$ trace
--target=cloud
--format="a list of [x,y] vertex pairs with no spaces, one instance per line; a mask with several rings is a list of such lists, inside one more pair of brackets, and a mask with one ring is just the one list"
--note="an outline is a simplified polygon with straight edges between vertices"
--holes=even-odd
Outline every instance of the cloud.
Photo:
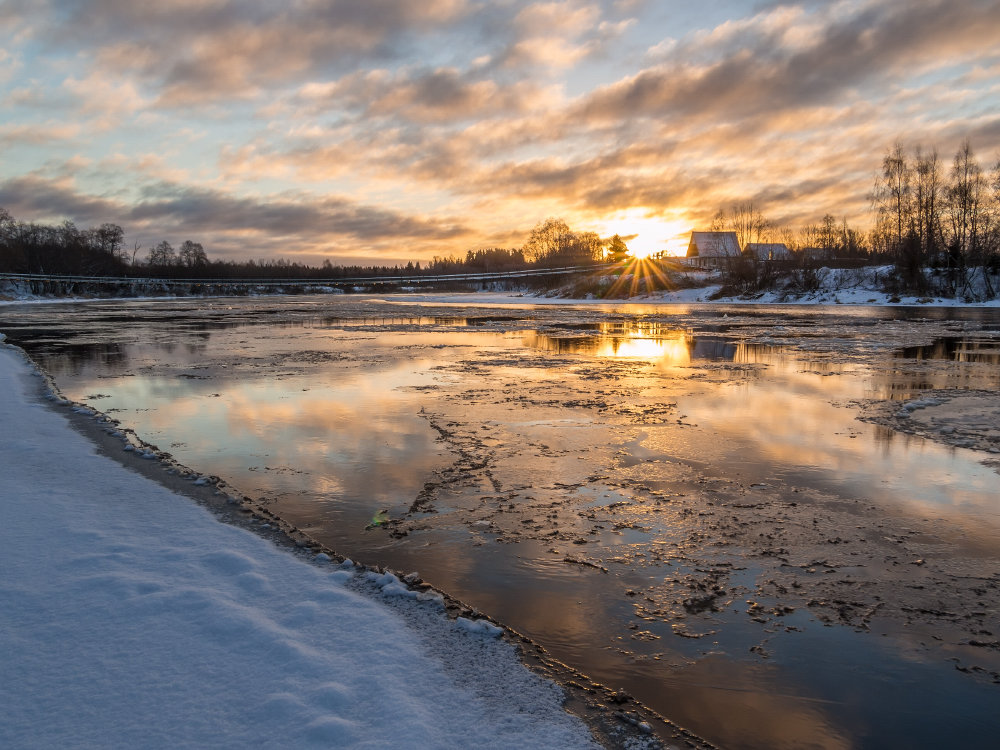
[[864,3],[843,18],[831,11],[820,25],[813,18],[807,27],[796,26],[803,20],[799,13],[780,7],[743,22],[724,25],[671,46],[665,61],[626,79],[598,89],[579,103],[578,116],[597,121],[622,117],[694,117],[730,122],[766,115],[776,110],[806,108],[830,103],[863,87],[885,82],[912,67],[949,64],[983,45],[1000,45],[1000,28],[992,2],[925,0],[921,2]]
[[476,69],[463,71],[453,67],[410,68],[394,71],[382,69],[359,71],[332,82],[305,84],[290,101],[290,105],[303,115],[316,117],[331,111],[353,112],[358,119],[387,118],[400,122],[455,125],[468,120],[481,121],[495,117],[508,117],[537,107],[546,90],[533,81],[517,81],[509,83],[488,76]]
[[157,94],[160,106],[173,107],[202,103],[221,97],[249,98],[273,87],[353,67],[361,61],[399,59],[413,47],[419,34],[446,29],[468,17],[469,7],[465,0],[430,0],[416,4],[407,0],[304,0],[290,8],[262,0],[193,0],[177,3],[135,3],[128,0],[99,0],[84,4],[68,0],[51,0],[22,6],[31,35],[55,49],[81,49],[90,51],[104,74],[136,77]]
[[98,225],[102,223],[119,221],[124,207],[116,201],[84,194],[73,190],[71,179],[51,180],[35,175],[26,175],[0,182],[0,204],[14,217],[23,221],[58,222],[64,220],[71,220],[82,225]]
[[499,67],[516,68],[531,68],[541,71],[554,71],[573,67],[586,59],[600,55],[612,41],[620,37],[631,26],[632,20],[613,21],[604,19],[607,11],[600,3],[577,0],[563,0],[559,2],[526,3],[514,16],[509,26],[509,40],[505,50],[496,56]]
[[147,189],[143,198],[130,209],[129,216],[140,221],[167,221],[183,225],[193,231],[212,231],[225,227],[261,232],[274,237],[291,237],[308,234],[315,234],[367,241],[400,238],[449,238],[466,231],[454,222],[443,224],[361,204],[346,199],[334,197],[318,198],[301,195],[278,196],[270,200],[238,197],[207,189],[161,184]]
[[73,139],[79,136],[81,132],[81,128],[78,124],[49,122],[42,124],[13,124],[0,126],[0,150],[26,145],[41,146]]
[[345,198],[292,195],[265,197],[239,197],[208,189],[161,183],[147,186],[138,202],[91,196],[77,190],[72,180],[49,180],[35,174],[0,182],[0,204],[18,219],[57,222],[68,219],[85,226],[109,222],[121,224],[129,235],[152,243],[165,237],[198,239],[209,249],[246,255],[246,247],[239,246],[242,241],[256,248],[283,249],[286,256],[302,251],[322,255],[325,249],[337,249],[341,255],[352,255],[351,245],[358,244],[362,252],[376,248],[397,253],[393,257],[405,257],[399,243],[413,242],[422,249],[429,244],[445,242],[469,235],[469,230],[461,221],[414,216],[358,203]]

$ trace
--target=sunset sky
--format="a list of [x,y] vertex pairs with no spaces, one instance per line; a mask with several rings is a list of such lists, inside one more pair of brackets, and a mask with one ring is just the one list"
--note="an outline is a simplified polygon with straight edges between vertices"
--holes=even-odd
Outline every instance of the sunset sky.
[[909,146],[937,147],[946,166],[966,136],[985,167],[1000,157],[1000,0],[846,0],[830,2],[575,0],[552,2],[453,0],[180,0],[152,3],[129,0],[0,0],[0,205],[23,221],[121,224],[130,246],[201,241],[210,258],[284,258],[310,263],[393,263],[456,254],[481,246],[519,247],[534,224],[561,216],[575,229],[638,236],[628,244],[675,250],[679,235],[707,225],[719,207],[752,199],[768,218],[796,229],[829,213],[868,225],[868,192],[883,153],[897,139]]

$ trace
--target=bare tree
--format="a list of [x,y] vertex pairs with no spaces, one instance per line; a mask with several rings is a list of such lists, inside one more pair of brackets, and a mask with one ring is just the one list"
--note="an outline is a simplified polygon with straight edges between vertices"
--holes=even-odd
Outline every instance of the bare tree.
[[938,154],[935,148],[925,154],[919,145],[914,152],[914,175],[913,198],[916,230],[923,253],[927,256],[932,256],[944,246],[942,219],[941,215],[944,189]]
[[910,229],[912,214],[912,169],[901,143],[897,142],[883,157],[882,170],[876,176],[871,197],[877,224],[875,234],[887,245],[884,249],[896,254],[901,250],[904,238]]
[[751,200],[732,206],[727,210],[720,209],[714,218],[711,227],[713,231],[732,231],[736,233],[741,248],[750,243],[762,242],[765,233],[770,229],[770,223],[761,213]]
[[551,263],[584,263],[602,258],[604,244],[599,236],[593,232],[573,232],[563,219],[549,218],[535,226],[522,249],[525,258],[534,263],[546,262]]
[[985,180],[981,168],[972,151],[970,142],[966,140],[954,157],[951,172],[951,179],[948,189],[948,215],[951,226],[953,246],[967,259],[974,254],[979,237],[979,217],[985,185]]
[[123,228],[117,224],[105,223],[93,231],[94,240],[99,250],[104,253],[118,260],[124,261],[128,261],[128,254],[123,245],[125,236]]
[[968,138],[959,149],[954,158],[947,193],[947,214],[951,229],[950,253],[966,268],[972,272],[965,279],[966,292],[970,297],[977,294],[971,283],[978,270],[981,274],[984,292],[991,297],[995,294],[986,261],[991,257],[997,231],[997,212],[990,198],[988,180],[974,154]]
[[557,254],[559,250],[570,242],[573,234],[564,219],[548,218],[534,227],[522,249],[527,260],[537,262],[547,257]]
[[190,240],[185,240],[181,245],[178,253],[180,263],[189,268],[200,267],[208,264],[207,256],[201,244]]
[[160,266],[164,267],[176,264],[177,260],[175,251],[171,244],[167,241],[163,240],[150,250],[147,256],[147,264],[151,266]]
[[794,252],[800,249],[801,244],[797,233],[787,226],[772,226],[769,231],[771,240],[777,242],[785,244],[789,249]]
[[819,245],[827,254],[831,258],[838,249],[840,231],[835,217],[831,214],[825,214],[819,228]]
[[746,202],[736,206],[731,213],[732,231],[735,231],[742,247],[749,243],[762,241],[763,234],[769,226],[769,221],[762,215],[753,202]]

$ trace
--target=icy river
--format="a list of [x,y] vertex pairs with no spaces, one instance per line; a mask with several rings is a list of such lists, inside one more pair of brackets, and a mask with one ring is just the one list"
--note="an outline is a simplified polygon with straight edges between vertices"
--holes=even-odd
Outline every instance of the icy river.
[[92,302],[0,306],[0,329],[52,375],[65,397],[92,406],[197,472],[217,476],[336,552],[365,563],[420,574],[425,580],[531,638],[559,659],[605,685],[624,691],[677,724],[723,748],[995,747],[1000,725],[1000,424],[1000,339],[1000,310],[839,307],[556,305],[440,298],[330,296],[239,299]]

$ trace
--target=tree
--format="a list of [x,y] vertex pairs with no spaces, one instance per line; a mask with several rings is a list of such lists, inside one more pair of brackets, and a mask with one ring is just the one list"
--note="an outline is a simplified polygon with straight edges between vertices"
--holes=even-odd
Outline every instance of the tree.
[[941,215],[944,187],[941,175],[938,155],[936,148],[925,154],[919,145],[915,150],[914,165],[914,190],[913,199],[915,214],[915,226],[923,254],[927,257],[931,257],[941,250],[944,244]]
[[522,249],[525,257],[528,261],[536,263],[551,256],[558,254],[560,250],[571,241],[572,232],[564,220],[555,218],[548,218],[535,226],[532,230]]
[[[519,249],[510,250],[505,248],[493,247],[489,248],[470,249],[466,253],[464,264],[468,269],[474,269],[483,272],[519,270],[525,268],[525,260],[523,252]],[[419,271],[419,263],[416,267],[411,261],[406,270],[410,272]]]
[[163,240],[150,250],[147,257],[147,264],[151,266],[156,266],[165,267],[175,265],[178,260],[174,249],[168,241]]
[[628,247],[617,233],[608,241],[607,250],[608,258],[613,262],[621,262],[625,260],[628,254]]
[[843,257],[854,258],[863,256],[867,254],[866,248],[864,247],[863,234],[859,231],[849,226],[846,217],[844,217],[840,231],[840,244],[837,252]]
[[585,263],[603,260],[604,243],[596,232],[591,232],[574,233],[571,244],[565,250],[563,257],[568,263]]
[[798,234],[790,228],[786,226],[773,226],[769,232],[773,241],[785,244],[792,252],[798,251],[802,245]]
[[823,218],[819,230],[819,245],[826,253],[828,257],[832,257],[838,249],[839,231],[835,217],[830,214],[826,214]]
[[953,248],[967,260],[974,259],[980,254],[983,237],[984,223],[988,225],[988,215],[983,211],[987,188],[986,179],[967,139],[955,155],[951,171],[951,179],[947,191],[947,212],[951,227]]
[[180,264],[189,268],[202,267],[208,264],[207,256],[201,244],[186,239],[180,246],[179,255]]
[[901,143],[897,142],[883,157],[881,173],[876,175],[872,196],[872,203],[876,213],[876,234],[885,244],[884,249],[891,253],[899,252],[910,225],[912,213],[911,206],[911,186],[912,178],[911,167]]
[[742,203],[731,206],[728,210],[720,209],[713,220],[711,227],[713,231],[732,231],[736,233],[741,249],[749,243],[761,242],[764,235],[770,227],[770,223],[751,200]]
[[574,233],[563,219],[549,218],[534,227],[522,249],[524,257],[530,262],[551,265],[586,263],[602,259],[603,243],[598,235],[593,232]]
[[123,245],[125,233],[120,225],[109,223],[105,223],[93,231],[94,240],[98,250],[103,253],[117,260],[127,260],[127,253],[123,250]]

